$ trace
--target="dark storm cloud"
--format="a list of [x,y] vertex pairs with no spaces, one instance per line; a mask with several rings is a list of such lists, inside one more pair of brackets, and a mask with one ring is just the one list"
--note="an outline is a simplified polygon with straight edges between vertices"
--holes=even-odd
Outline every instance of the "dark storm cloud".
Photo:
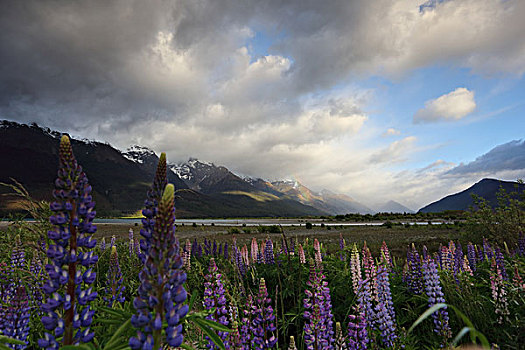
[[525,140],[516,140],[497,146],[488,152],[477,158],[473,161],[466,164],[461,164],[445,173],[447,174],[455,175],[476,174],[492,174],[503,171],[512,170],[525,170]]

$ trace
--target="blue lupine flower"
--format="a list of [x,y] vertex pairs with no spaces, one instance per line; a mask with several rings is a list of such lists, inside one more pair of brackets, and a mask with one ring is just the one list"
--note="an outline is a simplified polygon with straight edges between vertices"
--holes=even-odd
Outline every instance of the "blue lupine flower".
[[360,307],[357,307],[357,315],[349,315],[350,320],[348,326],[348,350],[358,350],[367,349],[367,345],[370,341],[368,336],[367,325],[366,320],[363,313],[359,312]]
[[[10,300],[6,300],[8,304],[3,314],[4,321],[0,330],[2,334],[8,337],[22,341],[27,343],[27,339],[30,329],[29,325],[30,317],[30,308],[28,295],[25,286],[18,286]],[[19,345],[9,344],[7,345],[13,349],[25,349],[27,345]]]
[[412,247],[407,252],[407,258],[408,272],[406,276],[406,282],[410,291],[415,294],[420,294],[423,288],[422,283],[421,260],[418,252],[412,243]]
[[[205,288],[204,295],[204,305],[207,310],[209,310],[216,307],[215,312],[207,316],[206,318],[220,323],[221,324],[227,326],[229,325],[228,315],[229,315],[226,305],[225,291],[221,279],[222,275],[218,271],[214,258],[211,258],[208,273],[205,277],[206,282],[204,284]],[[230,349],[228,338],[229,333],[220,331],[217,333],[222,339],[226,349]],[[207,348],[210,349],[216,349],[218,348],[210,339]]]
[[379,266],[377,272],[377,289],[378,303],[375,308],[377,324],[381,332],[383,344],[388,347],[393,347],[397,336],[395,332],[395,313],[392,300],[387,270],[383,266]]
[[[61,139],[59,151],[59,168],[54,193],[55,200],[50,206],[54,214],[50,217],[50,221],[56,228],[47,232],[50,243],[46,253],[50,263],[45,268],[49,278],[42,288],[48,297],[46,303],[42,305],[42,311],[46,314],[42,318],[42,322],[46,331],[43,338],[38,341],[40,347],[48,349],[56,349],[61,345],[66,345],[91,342],[95,334],[90,331],[93,313],[88,304],[98,296],[89,285],[94,281],[95,274],[90,267],[98,261],[98,257],[94,255],[92,250],[96,245],[96,240],[91,238],[96,229],[92,222],[95,216],[94,203],[91,196],[91,189],[86,176],[77,162],[74,156],[69,138],[64,135]],[[88,315],[81,323],[75,321],[82,315]]]
[[277,339],[274,334],[276,330],[275,321],[275,316],[271,304],[271,300],[268,296],[266,285],[264,278],[260,278],[259,292],[251,311],[252,321],[251,331],[252,339],[252,344],[255,349],[267,349],[272,348],[276,345]]
[[142,211],[143,217],[142,222],[143,228],[139,231],[143,238],[140,241],[141,252],[139,257],[143,264],[146,261],[150,246],[155,223],[155,219],[158,212],[158,206],[163,192],[167,183],[167,170],[166,157],[165,153],[161,153],[157,167],[156,172],[151,189],[147,192],[147,198],[144,203],[145,208]]
[[467,246],[467,257],[469,264],[470,268],[474,273],[476,270],[476,255],[475,248],[473,244],[469,242]]
[[266,241],[266,243],[264,251],[264,263],[267,264],[273,264],[275,263],[274,258],[274,253],[273,244],[272,240],[268,238]]
[[[439,276],[436,264],[433,259],[429,258],[423,262],[423,278],[425,286],[425,290],[428,297],[429,308],[438,303],[445,303],[444,295],[441,288]],[[435,332],[439,334],[444,338],[444,343],[451,335],[450,327],[448,323],[449,317],[446,309],[440,309],[432,314],[435,326]]]
[[494,255],[496,263],[501,272],[501,274],[503,278],[504,281],[508,281],[509,280],[508,275],[506,271],[504,259],[503,254],[500,249],[499,247],[496,247],[494,251]]
[[117,251],[116,246],[111,246],[111,252],[108,272],[107,275],[107,286],[106,286],[104,299],[107,303],[108,307],[113,307],[115,301],[122,303],[126,300],[122,294],[126,287],[122,285],[123,278],[119,264]]
[[[187,295],[183,285],[186,280],[186,275],[182,270],[182,260],[179,254],[179,243],[175,236],[174,223],[174,188],[172,184],[168,184],[158,205],[158,213],[155,219],[154,228],[151,233],[149,251],[143,268],[139,275],[140,283],[138,294],[133,303],[137,313],[131,317],[131,324],[138,329],[137,336],[130,339],[129,344],[132,349],[150,349],[157,350],[164,344],[174,347],[180,346],[183,340],[182,325],[178,322],[188,313],[188,305],[183,305]],[[163,330],[163,321],[168,324]]]
[[305,311],[303,315],[306,320],[304,327],[304,331],[305,335],[304,340],[307,349],[311,350],[316,349],[332,349],[334,341],[333,321],[333,317],[331,309],[331,301],[329,292],[328,283],[324,279],[324,275],[321,270],[317,271],[312,261],[310,268],[310,276],[307,285],[309,289],[305,290],[306,297],[303,301]]

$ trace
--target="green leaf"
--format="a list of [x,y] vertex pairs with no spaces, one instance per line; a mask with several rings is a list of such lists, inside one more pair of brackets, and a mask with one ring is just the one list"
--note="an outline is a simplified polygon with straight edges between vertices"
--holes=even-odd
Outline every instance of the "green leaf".
[[209,327],[215,330],[225,332],[231,333],[232,331],[233,330],[217,322],[211,320],[205,319],[200,319],[201,322],[205,324]]
[[106,313],[108,313],[114,316],[119,317],[119,319],[129,319],[131,316],[131,314],[122,310],[117,311],[113,309],[101,306],[99,306],[98,309]]
[[59,350],[91,350],[91,348],[89,346],[85,345],[66,345],[61,347],[60,346]]
[[409,333],[418,325],[427,318],[435,312],[440,309],[448,307],[446,306],[448,305],[443,303],[439,303],[434,305],[425,311],[414,323],[409,329],[408,332]]
[[191,297],[189,303],[189,310],[192,310],[193,308],[194,303],[197,295],[197,290],[193,290],[195,291],[192,291]]
[[26,343],[17,339],[11,338],[6,336],[0,335],[0,343],[5,344],[9,344],[26,345]]
[[114,346],[118,345],[119,337],[130,327],[131,323],[131,319],[128,319],[125,323],[121,325],[107,343],[106,343],[104,348],[112,349],[111,348],[110,346]]
[[452,345],[454,348],[457,344],[465,334],[471,331],[472,331],[472,329],[468,327],[464,327],[453,340],[451,345]]
[[178,347],[188,350],[195,350],[194,348],[186,344],[182,344]]
[[203,324],[203,319],[197,318],[193,320],[197,325],[211,340],[218,347],[222,350],[226,350],[221,338],[211,329],[204,323]]
[[1,343],[0,344],[0,350],[12,350],[12,349],[5,345]]

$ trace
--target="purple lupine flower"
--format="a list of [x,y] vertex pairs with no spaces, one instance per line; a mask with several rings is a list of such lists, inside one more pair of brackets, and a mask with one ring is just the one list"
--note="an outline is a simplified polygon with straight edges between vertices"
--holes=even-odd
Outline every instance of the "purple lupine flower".
[[305,290],[306,297],[303,301],[303,305],[305,309],[304,316],[305,320],[304,331],[305,335],[304,340],[307,350],[320,349],[332,349],[334,341],[333,320],[328,284],[324,279],[324,275],[321,270],[317,270],[318,266],[311,263],[310,268],[310,276],[307,282],[308,289]]
[[191,250],[191,254],[192,256],[196,256],[197,255],[198,247],[198,243],[195,237],[192,243]]
[[103,237],[100,244],[100,249],[103,251],[105,251],[106,247],[105,237]]
[[204,254],[208,256],[211,255],[211,241],[209,241],[205,238],[203,243],[204,247]]
[[467,257],[469,264],[470,269],[474,272],[476,271],[476,255],[475,248],[473,244],[469,242],[467,246]]
[[266,241],[266,245],[264,251],[264,263],[267,264],[273,264],[275,263],[274,258],[274,253],[273,244],[272,240],[268,238]]
[[383,344],[387,347],[393,347],[397,336],[395,332],[395,311],[394,311],[387,271],[383,266],[379,266],[377,272],[377,285],[378,303],[375,308],[376,318],[377,324],[380,330]]
[[123,303],[126,300],[122,294],[126,287],[122,285],[123,279],[118,259],[118,255],[117,251],[116,246],[112,246],[111,249],[109,267],[107,275],[107,286],[106,286],[104,299],[109,307],[113,307],[114,303],[117,302]]
[[213,247],[212,254],[214,257],[217,256],[218,252],[217,253],[217,248],[218,248],[216,240],[214,240],[213,243]]
[[494,257],[502,276],[504,281],[508,281],[509,280],[508,275],[506,271],[503,253],[501,251],[499,247],[496,247],[494,250]]
[[140,257],[141,251],[139,239],[135,237],[134,240],[134,250],[137,257]]
[[367,345],[369,342],[366,320],[364,316],[359,310],[359,306],[357,309],[357,315],[350,314],[349,316],[350,320],[348,326],[348,350],[358,350],[367,349]]
[[252,335],[251,331],[252,327],[252,311],[255,307],[253,301],[252,295],[249,295],[246,302],[246,306],[243,310],[243,317],[241,318],[240,339],[240,346],[241,350],[251,350],[252,339]]
[[407,256],[408,272],[406,278],[406,282],[408,286],[409,291],[415,294],[421,294],[423,288],[421,266],[421,260],[418,252],[413,243],[412,246],[407,252]]
[[366,321],[368,326],[373,326],[375,322],[375,313],[372,306],[371,299],[372,301],[371,285],[371,281],[367,279],[363,280],[360,280],[358,284],[357,297],[357,302],[359,306],[359,309]]
[[[444,295],[441,288],[439,275],[435,261],[430,258],[423,262],[423,278],[425,286],[425,291],[428,297],[428,301],[429,307],[431,307],[438,303],[445,303]],[[434,331],[443,337],[444,344],[451,335],[451,331],[448,323],[449,319],[446,308],[442,308],[432,314],[435,326]]]
[[30,267],[30,271],[32,275],[32,279],[30,287],[30,292],[33,303],[37,306],[38,312],[41,312],[42,298],[42,287],[45,280],[44,274],[45,272],[42,262],[36,253],[33,256],[32,261]]
[[238,248],[239,247],[233,247],[235,248],[234,255],[235,266],[236,266],[241,278],[242,278],[245,276],[246,272],[246,266],[243,260],[243,258],[241,252]]
[[92,250],[96,245],[96,240],[91,238],[96,229],[92,222],[96,213],[94,209],[95,204],[92,200],[91,189],[86,176],[77,162],[74,156],[69,138],[64,135],[61,139],[59,150],[59,164],[58,177],[55,183],[54,197],[55,201],[49,205],[54,214],[49,219],[51,224],[56,228],[47,232],[50,242],[47,252],[48,262],[45,268],[49,278],[42,288],[47,295],[47,303],[42,305],[42,310],[46,315],[42,317],[42,322],[46,331],[43,338],[37,342],[40,347],[48,349],[56,349],[61,345],[66,345],[91,342],[95,334],[89,330],[94,312],[89,308],[89,303],[97,298],[97,294],[89,285],[94,282],[96,275],[90,266],[98,262],[98,257],[94,255]]
[[340,260],[342,261],[346,261],[346,253],[344,252],[345,248],[345,241],[342,235],[342,233],[340,233],[339,242],[339,247],[341,252],[340,253]]
[[[140,285],[138,289],[138,294],[133,303],[137,313],[131,317],[131,323],[137,330],[137,337],[133,337],[129,340],[129,344],[132,349],[150,349],[157,350],[164,344],[174,347],[179,347],[183,340],[182,327],[179,323],[181,317],[185,316],[188,311],[188,305],[183,305],[187,295],[183,285],[186,280],[186,274],[181,270],[182,260],[179,254],[179,243],[175,236],[174,219],[174,188],[173,184],[167,184],[158,206],[158,213],[155,219],[154,228],[151,235],[149,251],[143,268],[139,275]],[[168,324],[164,330],[165,338],[162,337],[163,331],[163,320]]]
[[253,306],[251,311],[252,323],[251,331],[252,337],[252,344],[255,349],[269,349],[274,347],[277,341],[277,339],[274,333],[277,329],[275,325],[275,317],[273,309],[271,305],[271,300],[268,296],[266,285],[264,278],[260,278],[259,292]]
[[113,246],[116,246],[116,239],[115,235],[112,235],[110,243],[110,248],[109,246],[110,250]]
[[492,258],[490,278],[491,285],[492,297],[494,301],[495,307],[495,312],[498,316],[498,323],[501,324],[508,318],[509,313],[508,306],[507,293],[503,276],[502,271],[495,258]]
[[[204,303],[204,307],[208,310],[215,308],[215,312],[210,314],[205,318],[218,322],[223,325],[227,326],[229,325],[228,314],[229,314],[226,306],[225,290],[221,279],[222,275],[218,271],[214,258],[211,258],[208,273],[205,277]],[[221,338],[226,349],[230,349],[230,345],[228,339],[230,335],[226,332],[219,331],[218,334]],[[208,349],[217,349],[218,347],[209,339],[207,346]]]
[[11,267],[16,269],[17,268],[24,268],[26,263],[25,254],[25,250],[22,245],[21,240],[19,235],[16,235],[14,244],[11,255]]
[[158,213],[158,205],[161,199],[164,190],[167,184],[167,172],[166,155],[165,153],[161,153],[152,186],[147,194],[147,198],[144,203],[144,208],[142,211],[144,218],[142,218],[142,228],[140,231],[141,236],[144,238],[140,240],[141,251],[139,258],[144,265],[148,255],[155,224],[155,220]]
[[[29,324],[30,318],[30,308],[28,295],[25,286],[18,286],[9,300],[4,300],[8,303],[3,313],[3,323],[0,329],[1,333],[5,336],[27,343],[27,339],[29,334],[30,328]],[[8,344],[13,349],[25,349],[27,345],[20,345]],[[2,309],[5,306],[1,306]]]

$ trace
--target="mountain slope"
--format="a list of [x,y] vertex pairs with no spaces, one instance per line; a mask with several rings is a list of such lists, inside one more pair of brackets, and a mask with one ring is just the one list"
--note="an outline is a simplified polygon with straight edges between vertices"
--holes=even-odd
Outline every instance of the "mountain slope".
[[[100,215],[115,216],[125,213],[132,213],[141,209],[155,173],[158,158],[154,152],[146,148],[137,146],[122,152],[104,143],[71,139],[76,158],[83,167],[93,188],[97,211]],[[209,193],[203,193],[193,190],[171,170],[168,171],[168,180],[176,186],[176,205],[178,217],[225,217],[290,216],[323,215],[319,210],[289,199],[275,197],[270,201],[247,195],[258,190],[223,167],[218,167],[220,176],[203,176],[198,183],[198,187]],[[51,200],[53,185],[57,173],[58,163],[58,149],[61,133],[42,128],[35,124],[27,125],[6,121],[0,121],[0,181],[9,183],[11,177],[22,183],[35,199]],[[15,210],[17,197],[2,197],[0,204],[0,214]],[[0,187],[0,192],[7,192],[6,188]]]
[[387,202],[378,206],[377,206],[376,210],[377,212],[388,213],[414,213],[414,211],[406,207],[398,202],[391,200]]
[[462,192],[447,196],[420,209],[419,212],[427,213],[428,212],[441,212],[447,210],[466,210],[475,203],[472,198],[472,194],[482,197],[487,200],[489,204],[493,207],[497,206],[497,193],[501,188],[505,189],[508,193],[517,191],[521,192],[525,191],[525,185],[515,182],[505,181],[494,179],[483,179]]

